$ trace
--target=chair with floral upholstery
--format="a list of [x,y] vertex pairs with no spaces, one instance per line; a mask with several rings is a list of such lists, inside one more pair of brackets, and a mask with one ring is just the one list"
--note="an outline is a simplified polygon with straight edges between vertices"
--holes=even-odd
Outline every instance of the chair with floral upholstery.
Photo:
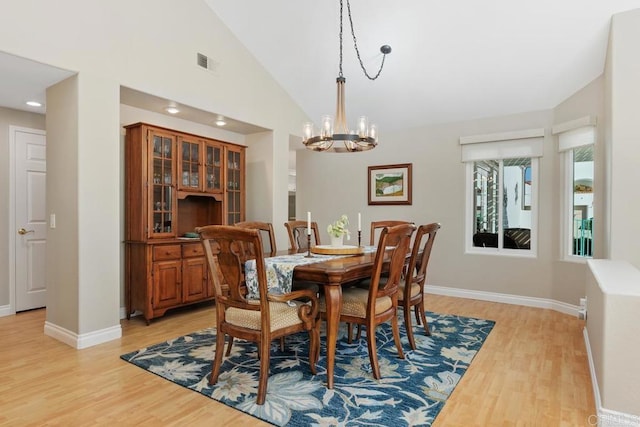
[[[257,343],[260,362],[257,402],[258,406],[264,404],[266,397],[270,358],[271,342],[281,337],[303,331],[307,331],[309,335],[309,361],[311,372],[316,373],[316,364],[319,354],[318,304],[316,294],[309,290],[300,290],[280,295],[268,294],[262,241],[259,230],[217,224],[196,228],[201,237],[214,287],[216,303],[216,349],[209,384],[216,384],[220,373],[226,335],[230,337],[230,347],[235,337]],[[258,299],[247,299],[248,289],[244,279],[243,265],[249,253],[255,254]],[[223,292],[223,285],[228,288],[228,292]]]

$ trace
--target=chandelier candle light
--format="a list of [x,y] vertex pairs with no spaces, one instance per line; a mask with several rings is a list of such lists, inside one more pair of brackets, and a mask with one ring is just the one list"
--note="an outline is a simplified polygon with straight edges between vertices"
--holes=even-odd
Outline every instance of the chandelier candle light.
[[[348,129],[345,112],[345,86],[346,80],[343,74],[342,66],[343,54],[343,0],[340,0],[339,55],[339,73],[336,80],[337,86],[337,96],[335,124],[332,117],[328,115],[322,116],[319,135],[315,135],[314,124],[309,122],[303,125],[303,143],[306,148],[316,151],[339,152],[351,152],[371,150],[378,144],[378,132],[376,124],[370,124],[367,116],[361,116],[358,120],[356,129],[352,131]],[[372,77],[367,73],[359,53],[354,30],[349,0],[346,0],[348,14],[355,50],[361,67],[365,75],[371,80],[377,80],[383,68],[386,55],[391,52],[391,46],[384,45],[379,49],[383,55],[380,67],[376,75]],[[344,146],[334,145],[335,141],[342,141]]]

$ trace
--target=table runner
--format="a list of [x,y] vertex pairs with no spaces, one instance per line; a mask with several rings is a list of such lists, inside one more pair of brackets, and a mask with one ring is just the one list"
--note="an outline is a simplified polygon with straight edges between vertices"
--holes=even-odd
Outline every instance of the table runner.
[[[315,254],[311,257],[306,257],[306,252],[300,253],[264,258],[265,266],[265,271],[267,279],[268,292],[272,294],[283,294],[291,292],[294,268],[299,265],[321,262],[327,260],[354,255],[331,255]],[[256,262],[255,258],[245,262],[245,278],[248,291],[247,299],[259,299],[259,294],[257,277]],[[377,248],[374,246],[364,246],[364,253],[374,252]]]

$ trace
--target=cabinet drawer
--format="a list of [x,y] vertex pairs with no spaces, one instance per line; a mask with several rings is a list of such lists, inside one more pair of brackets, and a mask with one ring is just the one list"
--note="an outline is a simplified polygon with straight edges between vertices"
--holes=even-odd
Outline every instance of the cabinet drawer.
[[154,261],[174,259],[180,259],[181,255],[181,249],[180,245],[161,245],[157,246],[154,246],[153,251],[153,259]]
[[185,258],[189,257],[204,256],[204,249],[201,243],[190,243],[188,244],[184,244],[182,247],[182,256]]

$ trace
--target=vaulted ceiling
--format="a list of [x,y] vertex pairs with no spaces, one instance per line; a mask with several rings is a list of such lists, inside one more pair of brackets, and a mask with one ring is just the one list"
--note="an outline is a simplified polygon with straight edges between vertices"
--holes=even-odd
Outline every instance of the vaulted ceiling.
[[[364,76],[354,51],[345,5],[343,69],[346,80],[346,97],[347,117],[352,126],[358,116],[366,115],[380,126],[381,132],[425,125],[552,108],[600,75],[603,71],[610,20],[613,14],[639,7],[639,0],[540,0],[533,2],[515,2],[511,0],[486,0],[482,2],[466,0],[405,0],[398,2],[383,0],[351,0],[351,10],[361,58],[369,74],[375,74],[381,60],[380,45],[387,44],[393,47],[379,79],[371,81]],[[317,124],[322,114],[334,114],[339,57],[338,50],[339,0],[204,0],[266,69]],[[43,101],[46,87],[67,77],[73,73],[0,52],[0,106],[40,112],[45,110],[25,106],[25,100],[40,97]]]
[[[528,2],[508,0],[404,0],[396,2],[385,0],[350,0],[351,11],[361,57],[369,74],[376,74],[381,58],[380,46],[387,44],[393,47],[379,79],[371,81],[363,75],[355,53],[344,0],[343,68],[346,79],[346,114],[352,127],[359,115],[366,115],[380,126],[381,132],[436,123],[456,121],[552,108],[603,73],[611,15],[639,7],[639,0],[541,0]],[[205,0],[211,8],[318,125],[322,114],[334,114],[339,58],[339,0]]]

